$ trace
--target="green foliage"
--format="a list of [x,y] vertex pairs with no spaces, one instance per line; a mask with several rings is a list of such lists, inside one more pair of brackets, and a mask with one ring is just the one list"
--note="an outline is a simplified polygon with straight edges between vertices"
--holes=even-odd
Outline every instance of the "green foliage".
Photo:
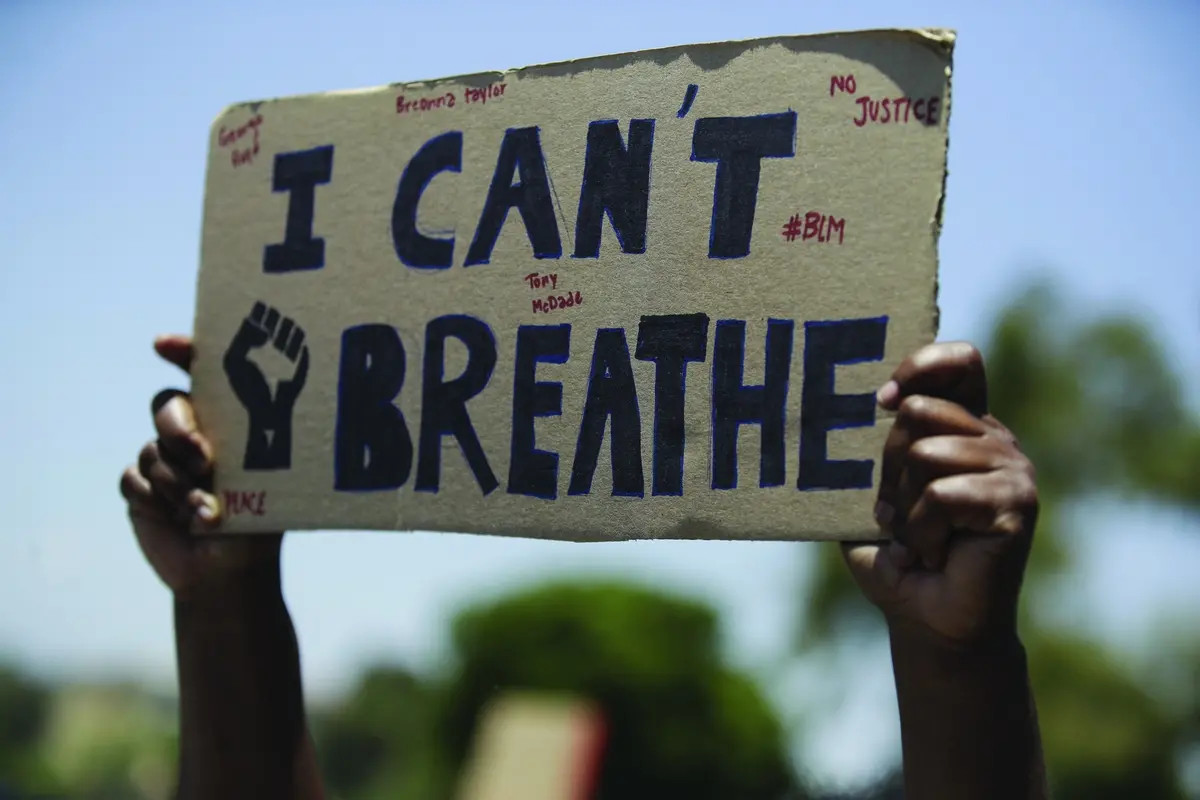
[[593,700],[604,711],[607,739],[598,798],[778,799],[792,787],[784,730],[753,681],[721,663],[716,615],[709,607],[617,584],[571,585],[541,587],[465,611],[453,622],[454,669],[433,681],[423,681],[405,670],[381,667],[368,671],[354,691],[335,708],[314,717],[315,735],[324,773],[333,796],[353,800],[408,798],[434,799],[452,797],[455,779],[469,754],[483,709],[495,696],[527,691]]
[[46,688],[11,668],[0,667],[0,778],[27,792],[50,793],[62,789],[38,747],[45,730],[51,695]]
[[110,798],[166,798],[173,785],[177,747],[173,706],[133,686],[115,685],[51,687],[9,668],[0,668],[0,780],[8,788],[36,797],[69,797],[75,800],[106,800]]
[[1049,633],[1037,631],[1025,637],[1029,656],[1031,679],[1036,688],[1044,746],[1048,756],[1055,797],[1097,800],[1123,800],[1130,798],[1173,800],[1184,797],[1177,783],[1174,759],[1181,729],[1178,715],[1158,704],[1131,676],[1131,669],[1093,642],[1062,632]]
[[1066,304],[1050,289],[1038,286],[1021,296],[1000,315],[987,350],[992,412],[1016,432],[1038,469],[1042,493],[1066,499],[1102,490],[1129,492],[1193,507],[1200,507],[1200,427],[1184,406],[1179,381],[1152,335],[1137,319],[1110,317],[1067,325]]
[[[461,613],[453,628],[455,670],[430,681],[393,666],[368,669],[352,692],[333,708],[310,713],[319,756],[331,796],[348,800],[440,799],[453,796],[456,776],[469,752],[483,706],[495,696],[517,690],[565,694],[595,701],[606,717],[607,750],[600,777],[602,798],[778,800],[793,788],[783,728],[754,682],[721,661],[716,614],[705,606],[625,585],[556,585],[519,594]],[[54,691],[13,671],[0,671],[0,773],[23,791],[56,792],[75,798],[166,798],[176,759],[175,718],[153,699],[124,687],[67,687]]]
[[461,663],[447,698],[444,734],[455,763],[461,763],[483,706],[495,695],[514,690],[537,690],[567,693],[596,701],[606,714],[608,742],[600,778],[600,798],[642,799],[780,798],[791,783],[783,729],[757,688],[745,677],[721,664],[715,614],[706,607],[623,585],[561,585],[537,589],[461,615],[454,625],[454,641]]
[[334,796],[366,800],[403,797],[434,798],[448,793],[449,777],[440,768],[443,761],[431,742],[433,696],[430,687],[410,672],[399,668],[379,666],[365,671],[356,688],[336,708],[325,714],[312,714],[312,724],[323,775]]

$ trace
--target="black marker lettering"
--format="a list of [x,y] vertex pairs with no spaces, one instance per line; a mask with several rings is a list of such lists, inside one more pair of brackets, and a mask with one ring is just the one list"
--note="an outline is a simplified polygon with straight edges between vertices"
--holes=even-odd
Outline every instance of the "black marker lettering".
[[461,172],[463,134],[457,130],[437,136],[425,143],[406,166],[399,181],[393,207],[391,228],[394,247],[399,260],[409,267],[443,269],[451,267],[455,240],[453,235],[445,238],[435,238],[422,235],[417,228],[417,212],[421,196],[432,179],[442,171]]
[[[520,213],[536,259],[561,257],[561,244],[538,127],[508,129],[501,144],[496,166],[476,231],[465,261],[466,266],[489,263],[491,254],[510,209],[516,207]],[[518,176],[517,183],[511,183],[515,170]]]
[[[497,358],[495,338],[490,329],[482,320],[466,315],[447,315],[431,320],[426,328],[422,394],[422,412],[416,482],[414,488],[418,491],[437,492],[440,478],[442,436],[450,435],[455,437],[474,476],[484,495],[490,494],[498,485],[467,411],[466,402],[480,393],[490,381]],[[444,382],[445,342],[448,337],[457,338],[467,349],[467,360],[461,376]]]
[[834,429],[869,426],[875,423],[875,398],[873,394],[839,395],[834,393],[835,365],[877,361],[884,357],[888,317],[805,323],[804,384],[802,391],[799,476],[796,487],[801,490],[822,490],[866,489],[872,487],[873,460],[828,460],[828,432]]
[[706,359],[709,318],[703,314],[642,316],[635,356],[640,360],[655,362],[656,367],[652,475],[652,494],[657,495],[682,495],[684,465],[686,372],[688,362],[702,362]]
[[589,125],[583,178],[576,224],[574,258],[597,258],[599,254],[603,219],[606,213],[624,253],[645,253],[651,159],[654,129],[654,119],[635,119],[630,122],[628,147],[623,143],[619,126],[615,120],[594,121]]
[[694,127],[692,161],[717,162],[709,251],[709,258],[739,258],[748,255],[755,213],[762,158],[793,157],[795,151],[796,113],[790,112],[747,117],[722,117],[697,119]]
[[606,426],[611,417],[610,453],[614,496],[644,496],[644,480],[641,456],[640,417],[633,374],[624,330],[619,327],[597,330],[588,387],[568,492],[571,496],[589,493]]
[[743,386],[742,381],[745,353],[745,322],[740,320],[721,320],[717,322],[714,346],[712,389],[713,424],[712,435],[712,489],[736,489],[738,476],[737,444],[739,428],[744,424],[758,424],[761,428],[760,487],[780,486],[785,481],[785,420],[794,326],[792,320],[768,320],[765,348],[764,384],[757,386]]
[[274,161],[273,180],[273,192],[289,192],[288,207],[284,239],[282,243],[268,245],[264,248],[263,267],[265,273],[280,273],[323,268],[325,256],[325,242],[323,238],[313,236],[313,223],[315,211],[315,187],[320,184],[328,184],[331,179],[334,149],[332,144],[309,150],[277,154]]
[[561,415],[562,406],[562,383],[536,380],[537,363],[565,363],[569,356],[571,325],[564,324],[543,326],[524,325],[519,327],[517,335],[512,415],[511,450],[507,493],[554,499],[557,495],[559,453],[536,449],[535,422],[536,417]]
[[405,351],[397,331],[390,326],[374,324],[349,328],[343,332],[339,377],[335,437],[334,470],[334,489],[340,491],[369,491],[398,489],[408,480],[414,448],[403,415],[394,403],[403,385],[406,368]]

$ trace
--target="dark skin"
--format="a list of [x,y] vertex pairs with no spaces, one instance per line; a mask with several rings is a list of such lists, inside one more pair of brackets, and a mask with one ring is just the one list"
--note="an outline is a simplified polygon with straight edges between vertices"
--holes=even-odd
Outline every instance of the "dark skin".
[[[305,718],[298,652],[294,630],[280,590],[280,553],[282,534],[235,538],[191,533],[193,528],[214,527],[220,522],[220,507],[209,491],[213,466],[213,449],[200,430],[188,396],[179,393],[163,402],[161,393],[153,405],[157,439],[143,447],[136,467],[127,468],[120,481],[134,531],[145,557],[173,594],[181,712],[178,800],[285,798],[320,800],[325,796]],[[187,372],[194,356],[190,339],[176,336],[158,338],[154,347],[160,356]]]
[[941,343],[922,349],[904,361],[878,395],[881,407],[898,412],[884,449],[876,517],[882,531],[892,537],[888,543],[842,545],[846,561],[862,592],[882,611],[888,623],[901,722],[907,798],[1044,798],[1048,795],[1037,717],[1023,650],[1017,632],[1017,603],[1039,508],[1034,469],[1007,428],[987,413],[987,386],[982,356],[966,343]]
[[[907,798],[1043,798],[1048,797],[1036,713],[1016,623],[1018,599],[1038,509],[1034,470],[1009,431],[987,413],[987,389],[982,357],[965,343],[940,343],[924,348],[906,359],[879,393],[880,408],[898,413],[884,449],[876,517],[885,541],[842,545],[848,567],[867,598],[881,610],[888,624],[901,719]],[[209,491],[214,455],[185,393],[159,397],[153,412],[157,436],[122,477],[121,487],[142,552],[174,596],[181,699],[180,798],[321,798],[325,796],[305,720],[297,646],[278,580],[282,534],[236,537],[192,532],[219,526],[222,509]],[[187,371],[193,356],[191,340],[167,335],[154,343],[159,356]]]

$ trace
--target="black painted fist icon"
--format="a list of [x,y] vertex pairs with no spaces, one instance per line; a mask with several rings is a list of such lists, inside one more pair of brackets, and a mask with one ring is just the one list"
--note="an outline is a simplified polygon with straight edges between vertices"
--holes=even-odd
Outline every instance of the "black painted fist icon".
[[[223,365],[233,391],[248,413],[249,427],[243,463],[244,470],[265,471],[289,469],[291,464],[292,434],[292,419],[296,400],[306,381],[309,365],[309,354],[304,331],[294,321],[261,302],[256,302],[248,317],[243,320],[224,356]],[[295,366],[292,378],[280,380],[273,393],[267,377],[250,357],[252,351],[271,346]]]

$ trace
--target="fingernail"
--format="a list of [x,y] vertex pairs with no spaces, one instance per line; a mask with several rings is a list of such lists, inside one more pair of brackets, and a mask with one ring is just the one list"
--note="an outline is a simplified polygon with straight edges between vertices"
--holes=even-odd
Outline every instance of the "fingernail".
[[191,467],[194,473],[198,475],[206,474],[212,466],[212,456],[211,449],[206,439],[198,433],[194,433],[188,436],[189,441],[197,451],[191,460]]
[[890,504],[880,499],[876,504],[874,510],[875,521],[882,527],[888,526],[894,517],[894,510]]
[[897,398],[899,393],[899,386],[894,380],[890,380],[880,388],[876,394],[877,403],[882,407],[887,408],[891,406]]
[[181,390],[170,389],[161,391],[155,398],[152,404],[157,406],[156,413],[163,413],[174,425],[183,426],[187,423],[184,414],[184,402],[180,399],[184,394]]
[[194,508],[196,516],[204,523],[210,525],[217,520],[219,513],[219,509],[216,498],[200,490],[194,490],[190,498]]
[[[161,410],[170,406],[173,400],[181,395],[181,391],[174,389],[164,389],[156,394],[151,401],[151,410],[153,415],[157,415]],[[169,411],[168,413],[175,413]]]

